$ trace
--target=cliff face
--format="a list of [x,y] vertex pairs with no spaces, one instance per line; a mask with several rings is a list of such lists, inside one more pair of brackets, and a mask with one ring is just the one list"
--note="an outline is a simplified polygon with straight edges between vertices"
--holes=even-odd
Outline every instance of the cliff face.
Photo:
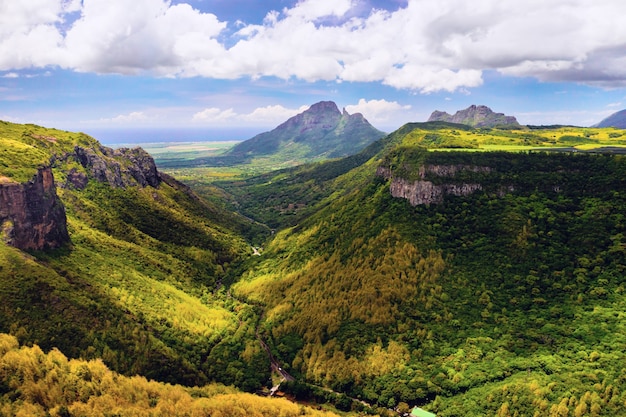
[[[7,178],[0,177],[0,234],[7,243],[22,250],[42,250],[56,248],[70,241],[64,206],[56,192],[56,187],[51,167],[39,169],[33,179],[25,183],[18,183]],[[161,178],[152,157],[141,148],[128,149],[124,148],[114,150],[106,147],[87,148],[76,146],[73,153],[67,153],[62,157],[53,157],[51,163],[56,167],[62,167],[63,162],[70,160],[78,161],[88,173],[72,168],[67,173],[67,180],[63,187],[70,187],[81,190],[87,186],[90,177],[97,181],[108,183],[111,187],[146,186],[158,187],[161,182]]]
[[141,148],[136,148],[130,149],[126,148],[114,149],[102,146],[95,150],[76,146],[74,150],[74,158],[85,168],[89,171],[95,180],[107,183],[113,187],[118,188],[124,188],[130,186],[147,186],[158,187],[161,181],[160,175],[153,159],[146,151]]
[[51,169],[49,167],[40,169],[32,180],[26,183],[20,184],[12,182],[5,182],[0,184],[0,223],[2,227],[2,237],[8,244],[23,250],[42,250],[61,246],[70,240],[66,225],[65,209],[58,197]]
[[379,167],[377,170],[377,175],[391,180],[390,191],[393,197],[407,199],[412,206],[436,204],[441,203],[446,195],[461,196],[466,196],[482,189],[482,185],[478,183],[453,183],[453,182],[437,184],[431,181],[427,180],[427,176],[434,176],[442,178],[452,178],[460,171],[483,172],[490,172],[491,168],[485,167],[458,165],[422,165],[418,171],[418,179],[414,181],[399,177],[393,177],[391,170],[385,167]]

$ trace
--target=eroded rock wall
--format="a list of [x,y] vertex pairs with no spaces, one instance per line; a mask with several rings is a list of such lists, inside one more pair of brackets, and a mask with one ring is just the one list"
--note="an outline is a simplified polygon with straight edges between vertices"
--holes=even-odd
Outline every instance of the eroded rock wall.
[[0,220],[2,237],[8,244],[23,250],[44,250],[61,246],[70,240],[67,228],[66,216],[64,207],[57,195],[52,170],[48,167],[39,169],[37,173],[32,180],[22,184],[6,181],[0,184]]
[[446,195],[462,196],[466,196],[483,189],[481,183],[470,183],[446,182],[436,184],[426,178],[430,176],[435,176],[441,178],[453,178],[459,171],[484,172],[490,172],[490,168],[486,167],[462,165],[423,165],[418,168],[418,180],[411,180],[400,177],[394,177],[391,170],[386,167],[379,167],[377,170],[377,175],[391,180],[390,189],[391,195],[396,198],[403,198],[408,200],[412,206],[436,204],[441,203]]

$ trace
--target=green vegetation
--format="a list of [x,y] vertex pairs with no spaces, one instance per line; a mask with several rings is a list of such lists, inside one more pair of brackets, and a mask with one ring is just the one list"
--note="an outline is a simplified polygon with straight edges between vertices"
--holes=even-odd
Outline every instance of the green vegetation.
[[[52,163],[58,193],[66,209],[71,244],[55,251],[26,255],[2,242],[0,246],[0,331],[14,333],[22,343],[36,343],[45,349],[58,348],[71,358],[100,359],[114,370],[127,375],[138,374],[161,381],[197,385],[216,380],[251,390],[263,387],[270,375],[267,356],[259,349],[245,349],[255,338],[256,317],[252,309],[228,297],[220,287],[253,252],[238,230],[246,230],[249,236],[261,236],[265,229],[241,217],[210,204],[175,182],[162,182],[157,188],[133,186],[115,188],[92,177],[92,173],[80,163],[74,152],[74,146],[88,147],[96,157],[106,160],[98,143],[88,136],[30,126],[4,123],[0,142],[7,147],[31,146],[36,157],[28,166],[33,168],[30,180],[44,153]],[[22,166],[0,170],[5,177],[22,180]],[[72,186],[70,174],[83,176],[88,180],[84,188]],[[120,166],[128,165],[130,161],[118,159]]]
[[0,333],[0,415],[41,417],[94,416],[112,415],[119,416],[231,416],[235,417],[254,416],[263,417],[286,416],[309,416],[330,417],[338,414],[296,405],[284,399],[264,398],[239,392],[231,387],[215,384],[192,388],[154,382],[140,376],[125,377],[111,371],[99,360],[70,360],[56,348],[45,354],[38,346],[29,347],[19,346],[16,338]]
[[[312,382],[386,408],[402,403],[419,404],[439,415],[563,415],[566,407],[572,415],[619,415],[624,406],[623,355],[620,320],[624,297],[624,199],[626,161],[622,156],[581,154],[428,152],[415,147],[416,133],[387,138],[391,148],[378,163],[395,168],[394,175],[418,180],[417,170],[425,164],[486,167],[490,170],[461,170],[453,178],[428,174],[426,179],[438,183],[480,182],[483,191],[464,197],[447,197],[441,205],[411,207],[408,202],[390,197],[388,180],[373,178],[371,165],[366,164],[317,185],[326,190],[319,203],[292,227],[277,233],[257,262],[232,289],[239,297],[266,306],[262,328],[274,351],[289,367],[290,372]],[[286,184],[296,185],[304,170],[281,173],[281,181],[264,184],[266,199],[283,194]],[[305,182],[300,193],[312,188]],[[277,225],[284,214],[275,213]]]
[[[625,138],[621,130],[554,126],[529,129],[479,129],[439,122],[407,125],[353,156],[250,176],[252,171],[174,168],[167,171],[186,180],[204,199],[172,180],[155,187],[112,187],[98,180],[71,155],[77,143],[101,153],[94,140],[83,135],[8,124],[0,142],[8,149],[28,149],[24,162],[0,170],[0,174],[13,181],[31,178],[34,170],[52,159],[59,195],[66,208],[72,244],[52,252],[27,254],[0,243],[0,330],[18,338],[0,335],[0,414],[85,415],[107,412],[123,415],[167,415],[166,406],[200,415],[233,415],[233,401],[249,414],[254,400],[260,415],[314,413],[293,404],[240,394],[215,382],[250,391],[267,388],[272,378],[271,363],[258,338],[263,339],[282,368],[297,379],[282,386],[295,400],[332,403],[343,412],[388,414],[417,405],[440,416],[616,416],[626,408],[625,341],[626,281],[626,156],[618,154]],[[411,206],[408,200],[391,197],[390,186],[401,179],[407,188],[420,182],[457,191],[472,183],[471,192],[443,194],[440,203]],[[84,188],[71,186],[70,171],[89,178]]]

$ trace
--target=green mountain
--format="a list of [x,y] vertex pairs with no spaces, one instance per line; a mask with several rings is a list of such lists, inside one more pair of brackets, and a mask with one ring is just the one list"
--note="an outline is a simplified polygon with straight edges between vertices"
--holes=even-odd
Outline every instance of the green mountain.
[[609,116],[594,126],[595,127],[613,127],[622,129],[626,129],[626,110],[621,110]]
[[[248,163],[253,160],[267,160],[278,166],[284,165],[291,166],[318,160],[348,156],[357,153],[372,142],[383,137],[384,133],[376,129],[359,113],[351,115],[344,110],[340,112],[335,103],[330,101],[323,101],[313,105],[305,111],[289,119],[271,131],[262,133],[238,144],[221,156],[209,158],[199,158],[192,161],[185,161],[184,166],[208,165],[212,166],[233,165]],[[161,166],[182,166],[178,163],[165,163]]]
[[466,109],[458,111],[453,115],[440,111],[434,111],[429,118],[427,122],[435,122],[440,121],[468,125],[474,127],[504,127],[511,128],[520,126],[515,117],[493,112],[489,107],[482,105],[472,105]]
[[[14,336],[0,335],[0,413],[10,415],[42,409],[41,415],[80,415],[90,403],[93,410],[109,402],[126,401],[126,416],[134,405],[163,410],[168,389],[160,385],[148,389],[144,380],[113,376],[96,358],[114,371],[189,386],[218,382],[251,392],[285,379],[280,388],[301,402],[330,402],[345,412],[391,415],[418,406],[442,416],[531,415],[622,416],[626,399],[624,336],[626,249],[626,159],[618,151],[624,146],[622,130],[562,127],[523,129],[488,129],[444,122],[410,123],[348,157],[276,171],[252,178],[215,184],[236,201],[242,215],[229,212],[198,197],[191,189],[157,170],[151,157],[140,149],[108,149],[89,136],[28,125],[0,124],[0,331]],[[210,407],[218,401],[250,404],[250,397],[215,399],[228,389],[211,385],[200,388],[171,388],[178,411],[214,410],[208,415],[233,412]],[[104,383],[115,378],[135,394],[127,398]],[[56,347],[66,356],[96,361],[69,364],[58,352],[39,353],[33,343],[47,351]],[[79,399],[55,401],[60,391]],[[263,242],[262,248],[253,250],[247,242]],[[247,405],[238,412],[254,412]]]
[[[296,379],[323,386],[381,407],[417,405],[441,415],[622,415],[626,395],[624,391],[622,334],[626,331],[620,318],[626,303],[623,293],[626,256],[625,227],[622,214],[626,203],[626,159],[612,154],[429,151],[415,142],[434,131],[432,124],[409,124],[378,142],[378,150],[357,166],[326,164],[273,173],[270,181],[249,180],[240,196],[252,196],[246,207],[248,215],[270,218],[280,227],[296,217],[294,224],[277,232],[255,264],[232,289],[235,296],[264,307],[261,331],[275,355]],[[304,399],[308,395],[305,387],[294,385],[294,393]],[[312,196],[314,208],[297,205]],[[252,203],[262,193],[265,203]]]
[[[87,135],[39,127],[1,122],[0,127],[0,222],[2,231],[0,245],[0,331],[15,334],[21,343],[36,344],[47,350],[56,347],[69,357],[89,359],[100,358],[113,370],[130,375],[138,373],[161,381],[197,386],[212,380],[251,389],[261,387],[269,377],[268,359],[254,338],[254,320],[249,308],[227,297],[219,287],[253,252],[247,241],[269,233],[266,228],[202,200],[186,186],[157,170],[151,157],[139,148],[114,150],[104,147]],[[228,355],[235,351],[232,361]]]

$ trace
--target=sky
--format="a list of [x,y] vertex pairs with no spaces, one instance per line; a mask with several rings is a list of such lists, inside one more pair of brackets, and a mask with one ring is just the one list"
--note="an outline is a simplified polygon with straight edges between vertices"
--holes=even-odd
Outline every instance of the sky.
[[587,127],[626,107],[626,8],[625,0],[141,0],[0,0],[0,120],[102,134],[117,130],[205,131],[210,139],[245,139],[274,127],[317,102],[330,99],[351,114],[360,112],[376,127],[389,133],[408,122],[424,122],[435,109],[452,113],[476,103],[517,118],[521,124],[569,124]]

